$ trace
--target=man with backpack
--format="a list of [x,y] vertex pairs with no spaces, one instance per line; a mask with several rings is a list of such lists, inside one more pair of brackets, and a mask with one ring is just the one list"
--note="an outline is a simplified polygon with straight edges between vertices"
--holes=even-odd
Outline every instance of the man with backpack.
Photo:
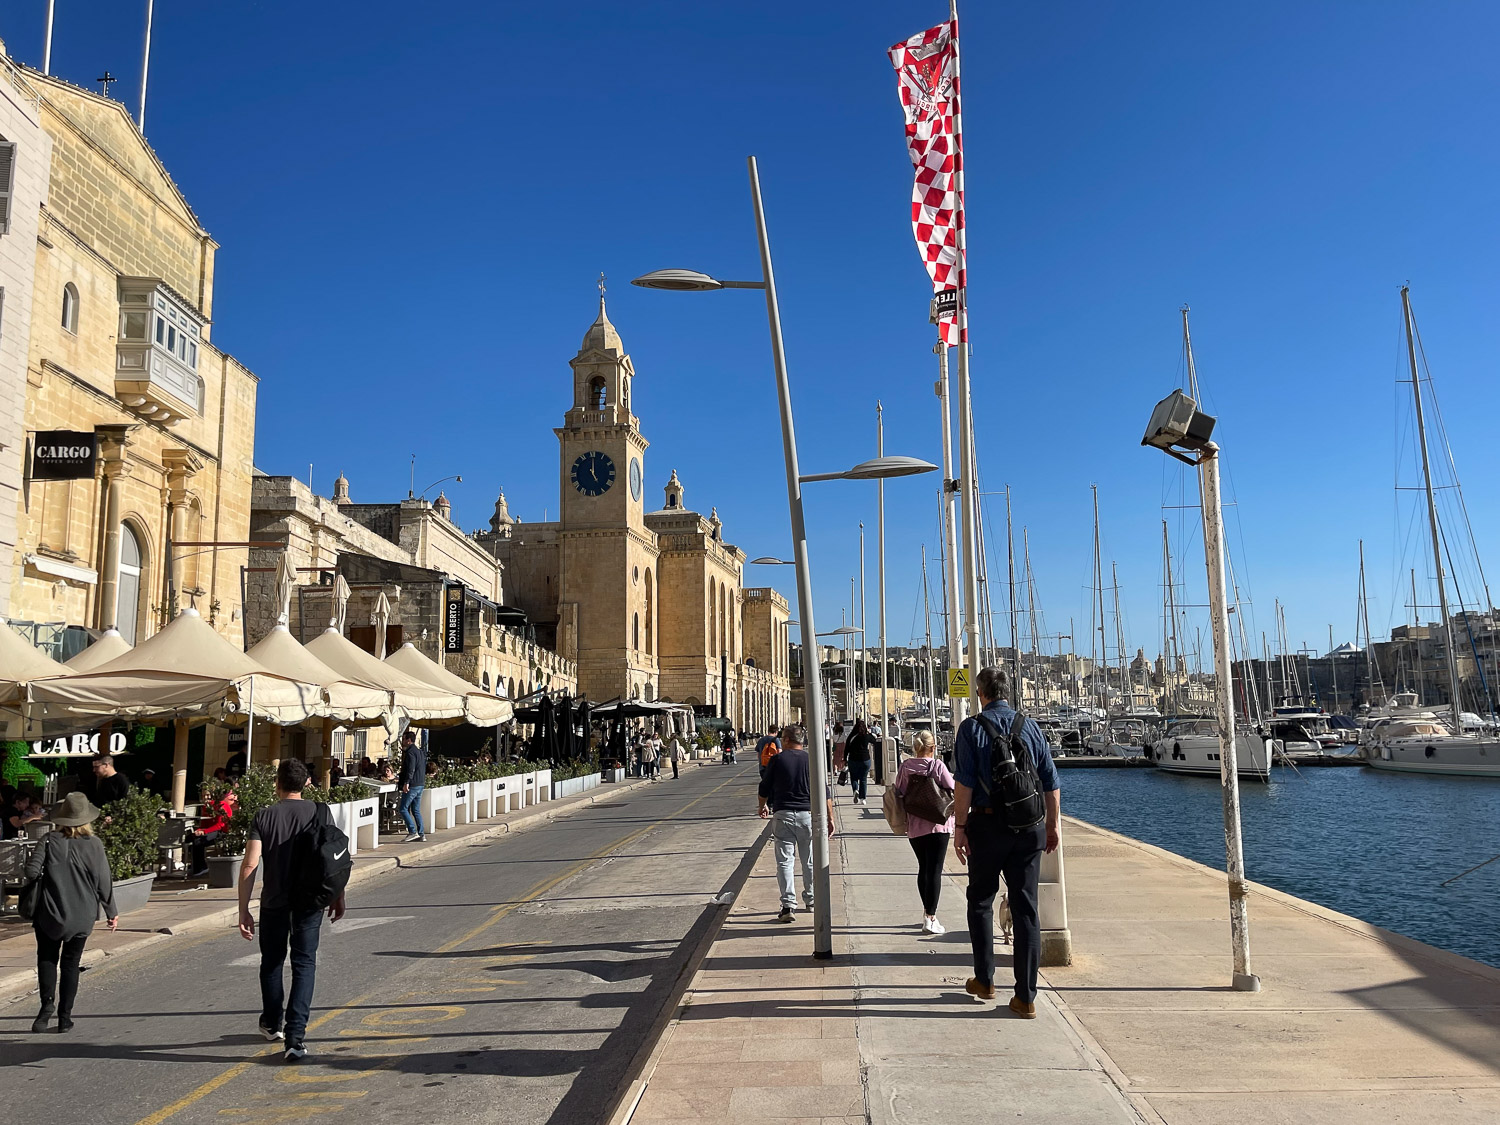
[[[250,911],[250,898],[257,868],[264,864],[259,923],[260,979],[263,1007],[258,1030],[269,1041],[285,1040],[284,1057],[289,1061],[307,1056],[304,1040],[314,992],[316,961],[323,911],[335,922],[345,914],[344,890],[352,865],[347,837],[333,825],[327,806],[302,799],[309,775],[306,765],[294,757],[280,761],[276,776],[277,802],[258,811],[250,829],[238,885],[239,931],[247,941],[256,938],[257,924]],[[284,1001],[282,969],[290,947],[292,977],[290,999]]]
[[1015,929],[1014,959],[1015,993],[1008,1007],[1020,1018],[1034,1018],[1040,938],[1037,898],[1041,855],[1058,847],[1060,830],[1060,798],[1057,772],[1041,730],[1031,718],[1021,719],[1005,700],[1009,688],[1005,671],[986,667],[976,676],[974,685],[982,710],[962,723],[955,741],[954,850],[961,863],[969,864],[968,919],[976,976],[967,980],[966,991],[978,1001],[994,999],[993,903],[1003,876]]

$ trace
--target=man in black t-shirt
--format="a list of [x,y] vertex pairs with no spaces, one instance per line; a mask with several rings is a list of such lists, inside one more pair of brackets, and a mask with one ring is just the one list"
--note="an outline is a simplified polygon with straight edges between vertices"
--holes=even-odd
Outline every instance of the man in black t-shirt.
[[93,772],[94,776],[92,802],[101,809],[106,805],[127,796],[130,790],[130,783],[124,775],[116,771],[112,756],[106,753],[97,755],[93,761]]
[[[249,834],[238,886],[239,930],[246,941],[256,938],[256,923],[249,906],[256,870],[264,862],[265,874],[261,896],[259,947],[261,955],[260,978],[263,1006],[258,1029],[268,1041],[285,1040],[285,1059],[301,1059],[308,1053],[303,1042],[314,992],[316,959],[323,911],[298,905],[292,893],[292,873],[297,841],[312,825],[320,806],[301,795],[308,781],[307,767],[297,759],[285,758],[278,767],[276,781],[278,802],[257,812]],[[292,981],[289,999],[283,991],[282,966],[291,947]],[[345,899],[342,893],[327,910],[330,921],[338,921],[345,913]]]

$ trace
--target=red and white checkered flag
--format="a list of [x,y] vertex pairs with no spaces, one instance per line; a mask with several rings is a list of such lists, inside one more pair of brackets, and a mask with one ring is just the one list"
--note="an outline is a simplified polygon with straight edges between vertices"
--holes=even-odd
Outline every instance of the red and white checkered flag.
[[917,34],[890,49],[889,55],[898,75],[898,88],[905,118],[906,141],[915,172],[912,200],[912,223],[917,244],[937,294],[950,293],[940,320],[944,341],[952,347],[961,343],[955,296],[966,285],[966,266],[959,244],[959,230],[964,226],[963,199],[959,186],[962,164],[956,21],[949,21]]

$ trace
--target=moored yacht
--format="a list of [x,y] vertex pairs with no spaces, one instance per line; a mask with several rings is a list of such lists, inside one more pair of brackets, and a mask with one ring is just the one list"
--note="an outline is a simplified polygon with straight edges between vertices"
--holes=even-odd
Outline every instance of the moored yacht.
[[[1219,777],[1221,773],[1220,745],[1217,722],[1211,719],[1186,718],[1169,721],[1163,734],[1150,748],[1149,757],[1154,766],[1167,772]],[[1269,753],[1265,739],[1251,731],[1237,730],[1235,740],[1238,777],[1269,782]]]

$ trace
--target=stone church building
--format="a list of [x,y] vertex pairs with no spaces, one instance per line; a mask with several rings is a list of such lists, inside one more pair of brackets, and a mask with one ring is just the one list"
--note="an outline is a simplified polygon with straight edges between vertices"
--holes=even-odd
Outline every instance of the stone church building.
[[475,536],[504,566],[507,600],[519,606],[564,659],[577,662],[579,687],[594,702],[622,698],[709,705],[744,730],[761,730],[790,720],[788,603],[776,590],[743,587],[744,552],[724,540],[716,508],[706,517],[687,506],[684,485],[672,471],[662,506],[649,511],[645,481],[647,442],[631,404],[634,368],[601,298],[599,312],[572,361],[572,402],[559,428],[559,519],[553,522],[518,522],[511,518],[502,493],[488,532]]

